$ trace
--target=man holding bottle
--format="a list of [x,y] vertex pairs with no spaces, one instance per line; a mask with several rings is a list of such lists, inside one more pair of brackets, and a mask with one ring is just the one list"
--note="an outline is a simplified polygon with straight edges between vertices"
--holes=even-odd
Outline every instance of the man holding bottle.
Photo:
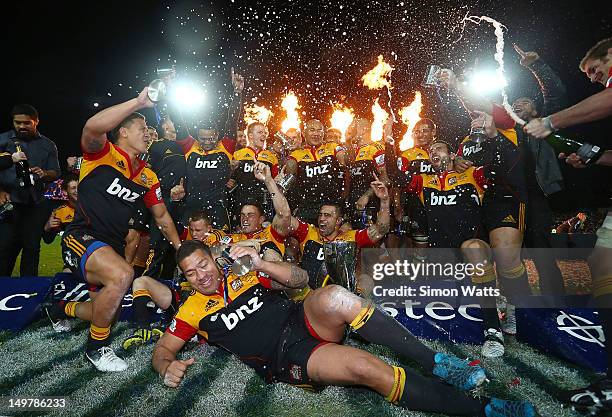
[[[593,282],[593,297],[598,310],[600,322],[606,338],[606,347],[608,363],[608,369],[605,377],[587,387],[580,388],[566,393],[564,400],[578,408],[584,408],[612,410],[612,250],[612,209],[609,210],[603,224],[597,231],[598,238],[594,250],[588,260]],[[581,71],[585,73],[592,83],[600,83],[607,89],[586,99],[575,105],[544,118],[531,120],[523,129],[529,134],[537,138],[550,138],[556,130],[587,122],[595,121],[612,115],[612,38],[606,38],[594,45],[585,55],[580,64]],[[593,150],[594,145],[580,144],[584,146],[571,153],[560,153],[559,157],[566,158],[566,162],[576,168],[584,168],[590,163],[612,166],[612,155],[611,151]],[[592,156],[593,152],[601,154],[601,156]],[[590,146],[591,156],[587,153]]]
[[0,171],[0,189],[5,190],[14,206],[13,214],[0,221],[0,276],[11,276],[19,251],[23,251],[20,266],[20,276],[38,276],[40,241],[48,214],[44,196],[46,185],[59,177],[60,169],[56,146],[54,142],[37,131],[39,121],[37,109],[27,104],[15,105],[11,113],[14,129],[0,135],[0,153],[11,153],[13,165]]

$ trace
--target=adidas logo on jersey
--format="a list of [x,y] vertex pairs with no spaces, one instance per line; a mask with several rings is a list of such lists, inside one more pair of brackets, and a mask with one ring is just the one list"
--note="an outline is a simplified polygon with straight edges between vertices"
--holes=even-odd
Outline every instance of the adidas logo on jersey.
[[252,314],[263,306],[263,302],[260,302],[257,295],[249,300],[247,305],[243,305],[239,307],[236,311],[228,314],[221,314],[221,317],[225,325],[228,330],[233,330],[241,320],[244,320],[248,315]]
[[122,160],[118,160],[116,163],[117,166],[123,170],[127,169],[126,168],[125,164]]
[[324,164],[324,165],[312,167],[307,166],[305,167],[306,175],[306,176],[310,178],[316,176],[314,175],[319,175],[329,173],[329,166],[328,164]]
[[138,197],[139,199],[140,194],[132,191],[125,187],[121,186],[118,178],[115,178],[111,184],[106,190],[109,194],[114,195],[126,201],[131,202],[135,202]]
[[516,221],[512,215],[507,215],[502,221],[502,223],[516,223]]
[[455,205],[457,204],[456,199],[457,196],[452,194],[450,195],[437,195],[432,193],[430,199],[430,204],[433,205]]
[[208,160],[201,160],[199,157],[196,161],[195,168],[198,169],[202,168],[209,169],[214,169],[218,168],[217,165],[219,161],[215,160],[210,161]]

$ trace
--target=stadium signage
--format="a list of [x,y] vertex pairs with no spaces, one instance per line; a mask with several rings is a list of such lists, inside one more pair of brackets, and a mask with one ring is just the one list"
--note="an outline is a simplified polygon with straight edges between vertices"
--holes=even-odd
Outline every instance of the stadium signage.
[[[439,301],[433,301],[425,305],[424,312],[423,314],[417,314],[415,308],[423,303],[407,299],[404,302],[404,306],[403,313],[409,318],[415,320],[419,320],[423,318],[424,314],[435,320],[446,321],[455,319],[456,315],[454,307],[445,302]],[[473,316],[468,313],[468,308],[479,309],[481,308],[476,304],[469,304],[459,306],[456,311],[465,319],[475,322],[482,322],[482,319]],[[381,307],[390,315],[395,318],[397,317],[399,313],[394,302],[386,302],[381,304]]]
[[28,299],[29,298],[38,295],[38,293],[32,293],[30,294],[16,294],[10,295],[0,300],[0,310],[5,311],[10,311],[19,310],[23,308],[23,305],[15,304],[10,303],[13,305],[19,305],[14,307],[10,307],[8,304],[10,300],[20,297]]

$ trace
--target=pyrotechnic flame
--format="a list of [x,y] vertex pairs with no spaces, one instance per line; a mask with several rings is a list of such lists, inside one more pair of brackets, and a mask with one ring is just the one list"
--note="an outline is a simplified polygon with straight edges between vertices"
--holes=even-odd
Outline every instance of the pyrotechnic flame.
[[341,132],[341,141],[344,142],[346,141],[346,136],[345,138],[346,131],[352,122],[354,118],[354,114],[353,109],[346,107],[339,103],[333,105],[334,110],[330,121],[331,123],[331,127],[337,129]]
[[412,136],[412,132],[417,122],[421,119],[420,115],[423,106],[422,104],[421,93],[417,91],[414,99],[411,104],[401,109],[399,113],[403,123],[407,126],[407,130],[401,141],[399,146],[401,151],[412,148],[414,145],[414,140]]
[[250,106],[245,106],[244,120],[247,126],[255,122],[260,122],[267,126],[267,123],[273,115],[273,112],[263,106],[259,106],[254,104]]
[[281,131],[285,133],[292,128],[300,130],[300,122],[299,115],[297,111],[301,106],[299,106],[297,96],[291,91],[289,91],[282,100],[281,107],[285,110],[286,114],[286,118],[282,121]]
[[[504,74],[504,63],[503,59],[504,53],[504,33],[505,26],[499,22],[487,16],[466,16],[463,20],[464,26],[466,22],[469,22],[479,24],[483,21],[491,23],[495,30],[496,42],[496,52],[494,57],[499,66],[497,70],[500,79],[505,79]],[[505,110],[513,119],[517,123],[522,125],[526,123],[516,115],[508,101],[508,98],[505,90],[502,86],[501,92],[502,96],[502,103]]]
[[377,98],[374,103],[372,107],[373,118],[373,122],[371,126],[371,141],[379,141],[383,138],[383,133],[384,125],[390,115],[380,106]]
[[394,68],[383,60],[383,56],[379,54],[378,59],[378,64],[372,69],[365,74],[362,78],[363,84],[370,89],[374,89],[378,90],[386,86],[390,91],[392,87],[389,79],[390,75]]

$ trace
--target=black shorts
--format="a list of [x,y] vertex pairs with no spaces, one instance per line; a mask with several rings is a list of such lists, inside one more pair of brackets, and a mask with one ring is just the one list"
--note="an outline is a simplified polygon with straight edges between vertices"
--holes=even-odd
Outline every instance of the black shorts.
[[525,203],[512,196],[492,196],[487,198],[486,192],[483,203],[483,223],[488,233],[500,227],[511,227],[517,229],[524,234],[525,226]]
[[277,350],[275,362],[276,366],[271,380],[267,380],[267,382],[282,382],[306,388],[313,388],[317,384],[308,377],[307,370],[307,364],[310,357],[315,350],[324,345],[330,342],[324,340],[319,337],[309,323],[304,311],[303,303],[297,303],[292,307],[292,311],[281,336]]
[[[72,273],[87,284],[86,268],[85,267],[89,256],[99,248],[110,245],[104,242],[97,240],[85,231],[77,230],[71,230],[68,232],[64,233],[61,243],[62,249],[62,256],[65,265],[69,267]],[[90,288],[90,290],[95,290],[95,288]]]

